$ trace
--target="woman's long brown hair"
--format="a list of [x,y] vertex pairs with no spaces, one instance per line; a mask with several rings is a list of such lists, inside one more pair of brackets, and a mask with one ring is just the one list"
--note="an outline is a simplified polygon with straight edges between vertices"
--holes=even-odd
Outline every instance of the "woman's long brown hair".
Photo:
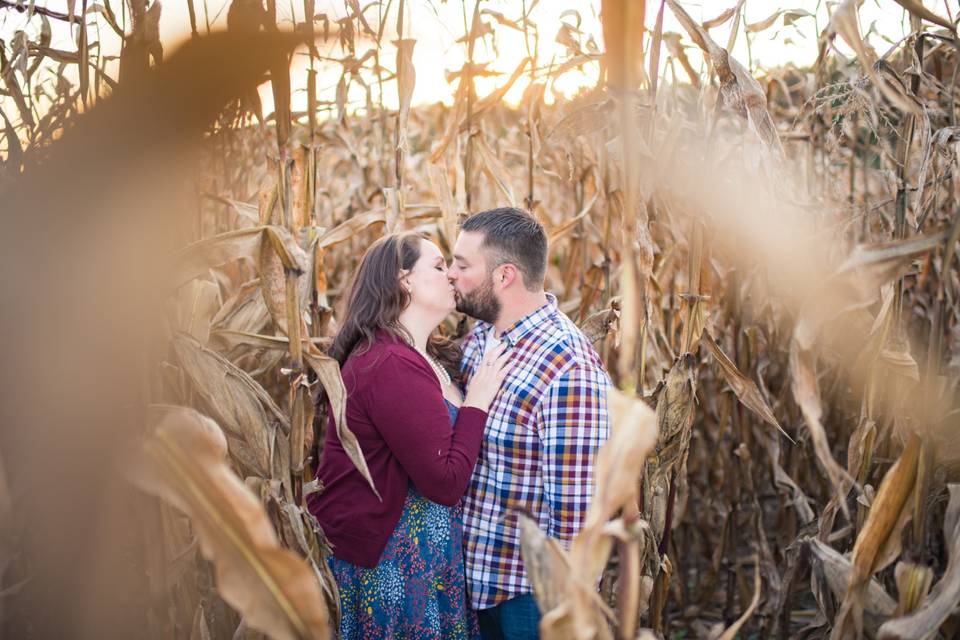
[[[399,316],[410,302],[409,294],[400,284],[401,271],[411,269],[420,257],[420,243],[426,236],[416,232],[402,232],[388,235],[377,240],[365,253],[354,277],[348,295],[341,325],[329,349],[329,353],[342,367],[353,352],[361,353],[370,347],[378,330],[382,330],[412,345],[412,338],[399,322]],[[434,332],[428,342],[427,351],[446,368],[454,380],[459,379],[459,349],[452,341]]]

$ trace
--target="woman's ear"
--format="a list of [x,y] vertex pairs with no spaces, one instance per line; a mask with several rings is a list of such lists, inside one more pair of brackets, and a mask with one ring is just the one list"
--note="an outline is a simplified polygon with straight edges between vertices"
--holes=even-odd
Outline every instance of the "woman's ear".
[[409,280],[410,270],[406,269],[402,269],[399,274],[398,280],[401,287],[408,295],[411,291],[411,286]]

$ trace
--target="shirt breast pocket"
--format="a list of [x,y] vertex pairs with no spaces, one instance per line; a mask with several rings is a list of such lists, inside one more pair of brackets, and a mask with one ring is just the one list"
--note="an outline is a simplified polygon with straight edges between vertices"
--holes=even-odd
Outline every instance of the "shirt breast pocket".
[[490,414],[497,423],[515,425],[517,429],[534,431],[536,422],[534,418],[535,406],[532,400],[532,395],[528,390],[517,388],[505,383],[498,394],[491,408]]

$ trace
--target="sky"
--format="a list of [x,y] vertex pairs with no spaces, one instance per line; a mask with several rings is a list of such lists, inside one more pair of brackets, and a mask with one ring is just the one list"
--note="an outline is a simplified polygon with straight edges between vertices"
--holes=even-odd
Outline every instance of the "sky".
[[[463,36],[474,7],[474,0],[405,0],[405,37],[417,39],[413,55],[416,77],[413,104],[453,101],[453,86],[447,82],[447,73],[460,69],[466,58],[466,44],[456,41]],[[812,64],[817,54],[817,35],[828,22],[829,3],[822,0],[745,0],[743,20],[747,25],[761,22],[780,10],[803,10],[813,14],[785,27],[781,17],[769,29],[746,36],[741,28],[732,54],[745,65],[769,68],[791,63],[801,66]],[[599,0],[482,0],[480,9],[499,13],[511,20],[518,20],[531,3],[530,18],[540,32],[539,65],[557,64],[567,57],[566,48],[555,39],[563,24],[579,25],[584,44],[591,38],[601,51],[603,47]],[[507,78],[527,52],[522,32],[502,27],[497,30],[495,50],[486,40],[477,46],[475,57],[503,76],[477,79],[477,93],[481,96],[492,91]],[[866,0],[860,8],[861,31],[869,34],[871,44],[881,53],[909,32],[904,10],[892,0]],[[168,53],[191,34],[186,0],[162,0],[161,39]],[[568,73],[547,87],[546,101],[575,93],[582,86],[594,86],[600,65],[590,62],[582,73]],[[213,29],[224,28],[230,0],[195,0],[199,32],[205,32],[207,21]],[[28,22],[25,14],[0,9],[0,38],[9,43],[17,30],[24,29],[33,37],[39,28],[38,20]],[[736,0],[680,0],[693,18],[704,22],[736,4]],[[702,57],[667,6],[664,15],[664,32],[679,32],[688,46],[687,54],[696,70],[703,69]],[[339,64],[329,64],[318,77],[320,100],[332,100],[340,73]],[[292,18],[302,22],[302,0],[278,0],[277,12],[282,24],[292,25]],[[67,25],[52,20],[54,48],[74,49],[73,38]],[[346,15],[345,2],[316,1],[316,14],[327,13],[332,23]],[[297,55],[292,66],[292,87],[305,87],[306,55]],[[119,39],[104,25],[99,36],[106,54],[119,52]],[[732,21],[709,31],[717,43],[727,44]],[[343,56],[333,40],[318,45],[321,54],[335,59]],[[396,12],[401,0],[393,0],[387,20],[391,40],[396,34]],[[32,0],[39,6],[66,12],[67,0]],[[660,2],[648,0],[646,24],[652,30]],[[506,97],[507,102],[516,104],[522,96],[525,80],[518,82]],[[396,83],[390,83],[385,89],[384,104],[396,108]],[[362,109],[364,93],[356,86],[349,96],[351,108]],[[306,99],[302,90],[294,94],[292,104],[294,111],[305,108]],[[269,84],[260,88],[266,113],[272,109]],[[925,5],[943,15],[947,13],[943,1],[926,0]],[[377,29],[377,7],[373,7],[365,13],[370,23]],[[380,54],[392,68],[394,51],[389,46]],[[116,13],[121,16],[120,2],[111,0]],[[840,51],[851,58],[853,54],[840,43]],[[370,45],[358,43],[358,56]],[[92,8],[104,0],[87,0]],[[667,56],[665,52],[660,56],[665,65]],[[490,13],[485,18],[493,24]]]

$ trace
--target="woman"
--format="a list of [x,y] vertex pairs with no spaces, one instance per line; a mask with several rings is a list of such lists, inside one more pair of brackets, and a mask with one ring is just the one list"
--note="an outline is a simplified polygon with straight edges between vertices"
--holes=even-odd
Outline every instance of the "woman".
[[454,288],[448,280],[445,260],[437,247],[417,233],[387,235],[372,245],[363,257],[348,298],[342,327],[332,342],[331,354],[339,361],[347,394],[346,419],[361,448],[379,497],[347,457],[332,422],[328,426],[323,456],[317,475],[323,490],[307,499],[333,548],[331,567],[339,587],[342,613],[341,632],[344,638],[462,638],[478,636],[466,602],[461,546],[462,522],[457,504],[465,491],[479,453],[487,411],[506,373],[506,356],[496,351],[473,379],[464,399],[450,376],[457,371],[458,348],[433,333],[455,306]]

